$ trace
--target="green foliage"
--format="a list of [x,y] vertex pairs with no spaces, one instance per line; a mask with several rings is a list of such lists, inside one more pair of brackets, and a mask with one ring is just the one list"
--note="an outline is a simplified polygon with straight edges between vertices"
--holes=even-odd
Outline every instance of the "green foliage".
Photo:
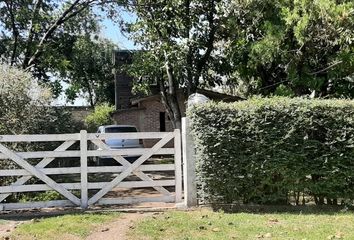
[[[25,0],[9,0],[0,2],[0,26],[2,30],[0,36],[0,62],[5,62],[31,70],[36,77],[48,80],[48,72],[53,74],[68,67],[67,57],[71,54],[71,49],[77,37],[83,34],[98,33],[100,16],[98,8],[103,11],[107,11],[107,15],[113,16],[117,14],[110,14],[117,4],[106,0],[96,0],[88,1],[84,0],[70,1],[44,0],[39,1]],[[96,12],[92,7],[97,6]]]
[[[210,87],[222,82],[222,76],[218,74],[223,65],[224,54],[223,49],[224,20],[228,18],[228,1],[214,0],[192,0],[188,1],[172,0],[168,1],[162,0],[150,1],[144,0],[136,4],[133,0],[129,8],[137,17],[136,21],[127,24],[126,29],[130,34],[131,38],[145,50],[135,55],[129,73],[138,79],[134,89],[145,93],[149,92],[151,86],[160,91],[163,103],[175,128],[180,128],[180,124],[183,106],[179,106],[180,102],[177,98],[188,97],[191,93],[195,93],[198,87]],[[186,93],[177,97],[177,91]]]
[[65,76],[66,82],[71,86],[65,91],[68,101],[74,101],[78,96],[82,95],[87,98],[88,101],[92,107],[99,103],[114,101],[114,81],[112,57],[114,52],[115,44],[106,39],[91,40],[91,36],[87,35],[88,36],[79,37],[74,44],[69,66],[63,73]]
[[279,96],[293,97],[294,95],[294,93],[290,87],[289,89],[289,87],[282,84],[280,84],[275,90],[274,95]]
[[[98,0],[83,0],[71,1],[41,0],[37,1],[29,0],[9,0],[0,2],[0,63],[4,63],[31,71],[32,75],[43,83],[49,83],[54,97],[58,97],[63,91],[62,81],[69,83],[69,88],[66,92],[68,101],[73,101],[80,93],[88,98],[92,106],[98,102],[111,101],[113,92],[112,84],[114,79],[112,74],[111,53],[107,51],[114,45],[107,41],[94,41],[100,34],[100,22],[103,17],[116,18],[119,12],[117,6],[122,1]],[[102,16],[104,11],[106,15]]]
[[192,123],[192,131],[196,140],[199,196],[203,201],[232,203],[236,202],[272,204],[304,204],[309,201],[313,201],[317,204],[324,204],[326,198],[327,204],[348,203],[353,203],[354,197],[354,164],[352,160],[354,156],[354,102],[347,100],[309,100],[297,98],[256,98],[246,101],[231,104],[221,103],[209,103],[193,107],[188,113]]
[[45,191],[47,192],[35,193],[37,194],[31,193],[33,194],[22,194],[20,198],[20,202],[27,202],[42,201],[61,200],[65,199],[61,194],[55,191]]
[[261,83],[259,87],[251,90],[251,94],[259,94],[268,95],[274,93],[278,85],[282,84],[288,87],[297,95],[309,94],[316,90],[316,96],[354,97],[353,77],[354,65],[354,13],[354,2],[350,0],[337,1],[333,0],[320,0],[316,1],[308,0],[266,0],[262,1],[256,0],[249,1],[232,1],[234,10],[226,24],[229,31],[227,38],[230,44],[226,52],[230,59],[232,71],[236,71],[242,80],[250,82],[256,80]]
[[0,134],[29,134],[52,133],[65,133],[77,131],[79,126],[71,117],[70,113],[62,109],[55,108],[50,106],[52,97],[50,88],[43,85],[38,84],[30,73],[24,71],[7,65],[0,65]]
[[103,104],[96,106],[93,113],[92,113],[86,117],[85,121],[87,125],[90,132],[96,132],[98,127],[102,125],[108,125],[113,123],[113,119],[111,118],[111,114],[114,110],[114,107],[110,105],[107,103],[103,103]]
[[50,108],[46,107],[50,104],[51,94],[49,89],[36,83],[30,74],[16,68],[10,67],[7,65],[0,65],[0,134],[15,134],[36,133],[40,133],[45,129],[41,128],[49,123],[46,117]]

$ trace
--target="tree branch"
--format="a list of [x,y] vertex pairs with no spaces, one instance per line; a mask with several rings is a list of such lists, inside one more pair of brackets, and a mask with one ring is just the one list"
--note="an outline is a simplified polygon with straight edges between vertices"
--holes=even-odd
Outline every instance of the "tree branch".
[[4,1],[9,13],[11,21],[12,32],[14,40],[14,43],[12,52],[11,56],[10,65],[12,66],[16,63],[16,59],[18,43],[18,38],[19,34],[15,21],[14,11],[13,6],[13,4],[10,0],[10,4],[8,1]]
[[32,17],[30,21],[29,32],[28,31],[28,36],[25,53],[24,64],[27,64],[28,60],[29,60],[30,50],[31,45],[33,41],[33,30],[34,32],[33,26],[34,21],[37,16],[39,12],[40,5],[42,4],[42,0],[37,0],[35,3],[33,12]]
[[214,20],[214,16],[216,11],[215,5],[215,1],[211,0],[209,4],[210,4],[210,8],[211,8],[207,15],[207,19],[209,23],[210,29],[207,40],[206,45],[207,48],[204,54],[201,58],[197,63],[196,68],[196,73],[194,77],[194,83],[193,81],[192,91],[194,92],[199,82],[199,79],[202,71],[209,59],[212,51],[213,51],[214,47],[215,35],[216,35],[217,27]]
[[342,63],[344,62],[342,61],[337,61],[335,62],[329,66],[323,69],[310,73],[312,75],[314,75],[325,72],[333,67]]
[[[85,9],[90,6],[90,4],[96,1],[97,0],[84,1],[86,2],[80,3],[80,0],[75,0],[59,17],[50,27],[43,36],[40,41],[35,52],[28,61],[29,62],[25,63],[23,67],[27,70],[32,67],[32,66],[42,52],[44,44],[47,40],[59,26],[80,13]],[[75,10],[74,9],[81,5],[82,7]]]

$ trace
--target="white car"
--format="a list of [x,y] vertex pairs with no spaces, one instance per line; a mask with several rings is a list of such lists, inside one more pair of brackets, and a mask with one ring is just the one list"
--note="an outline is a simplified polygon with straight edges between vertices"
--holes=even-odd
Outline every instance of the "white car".
[[[142,139],[123,139],[111,138],[113,139],[108,139],[104,140],[105,144],[109,146],[112,150],[116,149],[139,148],[143,148],[143,143]],[[104,126],[100,126],[98,129],[97,134],[112,133],[129,133],[138,132],[137,128],[135,126],[129,125],[106,125]],[[98,157],[94,158],[94,161],[99,165],[110,165],[111,162],[115,163],[116,161],[114,160],[110,162],[110,158],[112,160],[112,156],[100,156],[102,157]],[[139,156],[134,155],[130,155],[128,156],[124,156],[127,160],[132,161],[136,160]],[[97,150],[101,150],[99,147]]]

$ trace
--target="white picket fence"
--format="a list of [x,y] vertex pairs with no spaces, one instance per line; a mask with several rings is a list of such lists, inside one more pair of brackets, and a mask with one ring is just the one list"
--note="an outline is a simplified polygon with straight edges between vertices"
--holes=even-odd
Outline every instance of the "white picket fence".
[[[78,206],[84,209],[95,204],[130,204],[144,202],[173,202],[180,203],[182,199],[182,174],[181,151],[181,135],[179,129],[172,132],[150,132],[128,133],[93,134],[82,131],[77,134],[33,135],[0,135],[0,158],[15,162],[22,169],[0,169],[0,177],[17,177],[17,180],[6,186],[0,186],[0,210],[8,210],[30,208],[38,208],[64,206]],[[6,203],[6,199],[13,193],[49,191],[55,190],[67,199],[40,202],[12,203]],[[112,150],[105,144],[104,139],[160,139],[152,148],[139,148]],[[106,194],[116,187],[127,188],[139,188],[152,187],[161,194],[157,197],[143,197],[135,196],[131,197],[105,198]],[[52,151],[16,152],[8,147],[5,143],[19,143],[28,142],[32,143],[43,142],[62,142],[60,146]],[[88,157],[112,156],[122,166],[88,166]],[[80,158],[80,167],[65,167],[45,168],[57,158],[74,158]],[[119,173],[111,182],[88,182],[88,175],[93,173]],[[174,164],[144,164],[152,155],[174,155]],[[61,175],[63,174],[80,174],[80,182],[72,183],[61,183],[53,180],[49,175]],[[153,180],[145,171],[174,171],[174,180]],[[137,160],[132,163],[123,158],[127,155],[140,155]],[[80,150],[68,150],[75,142],[80,142]],[[26,184],[29,180],[35,178],[39,180],[45,184]],[[134,175],[138,177],[140,181],[124,181],[128,177]],[[42,159],[38,164],[32,165],[27,161],[29,159]],[[174,148],[163,147],[173,139]],[[90,150],[89,144],[95,145],[102,150]],[[176,191],[170,192],[165,188],[173,185]],[[79,197],[69,190],[80,191]],[[97,190],[92,195],[88,194],[91,189]]]

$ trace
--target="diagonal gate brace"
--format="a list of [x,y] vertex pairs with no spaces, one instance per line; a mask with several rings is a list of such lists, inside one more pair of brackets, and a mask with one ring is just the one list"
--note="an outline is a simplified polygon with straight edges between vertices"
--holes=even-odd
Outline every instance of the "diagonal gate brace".
[[[130,166],[132,164],[123,157],[119,155],[117,156],[112,156],[113,158],[114,159],[121,164],[126,168]],[[152,180],[148,175],[141,171],[137,171],[139,170],[133,172],[133,174],[134,174],[142,180],[145,181],[149,181],[153,182],[153,178]],[[106,144],[102,142],[103,141],[96,139],[98,140],[91,140],[96,146],[102,149],[106,150],[110,150],[110,147]],[[154,186],[153,188],[164,195],[166,195],[168,196],[172,194],[165,188],[161,186]]]
[[[64,151],[74,144],[77,141],[73,140],[70,140],[63,143],[58,147],[53,151]],[[24,184],[32,178],[32,176],[24,176],[20,178],[15,182],[10,185],[11,186],[19,186]],[[43,160],[39,162],[36,166],[36,168],[43,168],[45,167],[52,162],[55,158],[44,158]],[[12,194],[5,193],[4,194],[0,194],[0,202],[7,198],[7,197],[11,195]]]
[[98,192],[90,199],[89,198],[88,204],[91,205],[95,203],[106,194],[121,182],[128,176],[133,172],[144,162],[150,157],[157,151],[169,142],[174,137],[174,133],[172,132],[171,132],[163,138],[150,149],[136,160],[135,162],[128,167],[112,181]]
[[11,150],[4,146],[4,145],[0,144],[0,151],[20,166],[48,185],[50,187],[58,192],[64,196],[69,200],[75,204],[77,205],[81,205],[81,201],[74,195],[69,191],[59,184],[57,183],[46,175],[41,171],[30,164],[26,161],[20,156]]

